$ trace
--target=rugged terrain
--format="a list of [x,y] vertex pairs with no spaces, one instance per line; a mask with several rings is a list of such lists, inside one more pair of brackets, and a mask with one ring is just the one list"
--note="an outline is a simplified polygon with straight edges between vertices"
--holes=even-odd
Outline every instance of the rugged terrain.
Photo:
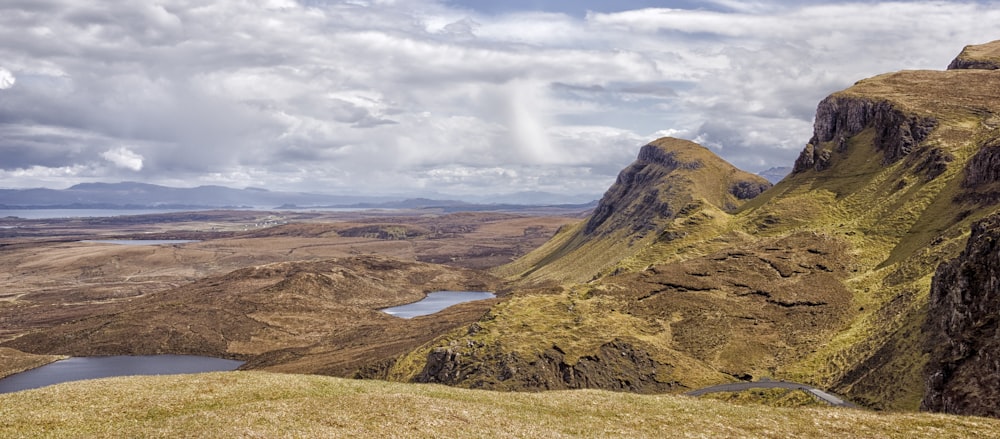
[[[28,220],[7,218],[0,249],[4,290],[0,294],[0,338],[8,345],[33,354],[88,355],[160,353],[189,353],[255,360],[248,367],[352,376],[360,368],[399,355],[454,327],[473,322],[488,309],[490,301],[456,307],[429,319],[402,320],[383,314],[376,309],[420,300],[426,292],[442,289],[495,290],[496,279],[467,267],[490,266],[505,262],[543,242],[571,218],[547,216],[530,217],[501,213],[462,213],[458,214],[361,212],[326,214],[239,212],[221,211],[65,220]],[[6,348],[0,362],[4,371],[13,372],[57,358],[28,356]],[[109,239],[201,239],[180,245],[122,246],[84,240]],[[435,266],[422,260],[449,264]]]
[[[741,206],[736,200],[760,193],[753,180],[735,184],[717,169],[711,174],[724,176],[707,182],[685,173],[700,168],[685,163],[706,162],[709,152],[670,138],[646,146],[635,164],[624,170],[588,221],[562,231],[542,248],[496,271],[522,287],[523,292],[494,307],[482,320],[400,360],[389,377],[497,389],[605,388],[649,392],[676,391],[728,380],[773,377],[806,382],[831,389],[864,406],[880,409],[918,409],[923,398],[929,334],[923,323],[927,320],[931,279],[938,265],[957,256],[967,241],[971,223],[997,211],[1000,176],[995,167],[1000,135],[1000,74],[968,60],[988,59],[1000,43],[966,48],[956,68],[945,71],[902,71],[866,79],[818,104],[813,135],[796,162],[792,175]],[[685,158],[692,150],[705,154],[697,159]],[[727,192],[734,198],[723,200],[716,195]]]
[[[35,279],[12,291],[1,310],[9,346],[34,353],[201,353],[251,359],[246,367],[507,390],[609,389],[642,393],[680,392],[721,382],[767,378],[805,382],[835,391],[863,407],[886,410],[928,409],[996,416],[994,225],[1000,197],[1000,71],[990,65],[1000,42],[967,47],[947,71],[902,71],[866,79],[820,102],[813,130],[790,175],[775,185],[731,167],[702,146],[670,137],[647,144],[586,220],[564,219],[556,235],[535,250],[486,274],[472,269],[520,255],[526,243],[541,243],[549,228],[507,228],[522,219],[500,218],[507,232],[481,235],[458,228],[449,233],[432,222],[383,218],[343,224],[286,224],[209,240],[116,259],[90,245],[34,239],[5,246],[13,279]],[[181,378],[116,380],[117,388],[139,389],[133,413],[167,434],[188,432],[197,413],[217,413],[220,429],[242,428],[247,435],[295,426],[305,434],[354,431],[385,421],[390,406],[412,421],[430,406],[445,425],[475,425],[474,435],[495,431],[474,421],[486,417],[533,435],[586,434],[663,435],[662,427],[693,428],[694,435],[803,436],[995,436],[993,421],[931,415],[881,415],[845,410],[781,411],[675,397],[573,392],[501,394],[384,383],[330,381],[317,377],[230,373]],[[432,318],[402,322],[377,313],[376,308],[413,300],[432,288],[500,287],[501,299],[453,308]],[[114,396],[82,383],[2,397],[19,406],[52,407],[47,417],[69,417],[49,393],[82,395],[84,403],[118,410]],[[168,257],[184,269],[162,279],[128,266],[128,260]],[[90,433],[102,427],[86,416],[56,426],[20,414],[16,424]],[[118,281],[80,297],[79,282],[121,275]],[[175,405],[155,403],[150,388],[176,388]],[[340,405],[343,385],[366,401]],[[478,252],[460,240],[474,235],[488,251]],[[188,249],[206,249],[211,256],[198,260]],[[581,415],[598,423],[577,429]],[[45,267],[53,269],[52,283],[44,279]]]

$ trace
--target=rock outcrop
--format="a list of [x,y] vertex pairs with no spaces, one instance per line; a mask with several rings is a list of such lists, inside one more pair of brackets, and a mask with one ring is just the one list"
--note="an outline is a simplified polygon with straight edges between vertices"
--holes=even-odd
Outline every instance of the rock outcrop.
[[897,108],[889,101],[833,95],[821,101],[817,108],[813,136],[796,161],[792,173],[796,173],[811,169],[821,171],[830,167],[834,152],[845,152],[848,140],[870,126],[875,130],[874,146],[883,153],[883,165],[892,164],[911,153],[918,144],[926,138],[938,122],[933,118],[906,114]]
[[962,188],[975,188],[1000,182],[1000,138],[996,138],[984,143],[980,149],[973,157],[966,166],[962,183]]
[[553,390],[595,388],[642,393],[661,393],[678,389],[677,382],[662,382],[657,379],[657,362],[651,358],[648,352],[637,348],[624,340],[613,340],[603,345],[594,353],[571,362],[557,345],[529,357],[514,352],[502,353],[495,350],[484,350],[486,357],[468,358],[461,351],[446,347],[435,348],[428,355],[426,365],[413,382],[459,385],[471,388]]
[[928,319],[923,329],[929,334],[926,349],[931,354],[926,369],[925,395],[921,404],[921,409],[958,414],[1000,417],[1000,341],[1000,215],[994,215],[974,224],[966,248],[958,258],[940,265],[932,282]]
[[948,70],[971,69],[996,70],[1000,68],[1000,40],[980,45],[972,45],[966,46],[963,50],[948,66]]

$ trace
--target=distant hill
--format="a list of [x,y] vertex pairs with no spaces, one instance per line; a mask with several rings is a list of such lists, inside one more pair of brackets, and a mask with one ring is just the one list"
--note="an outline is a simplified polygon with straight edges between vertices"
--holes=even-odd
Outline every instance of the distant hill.
[[515,194],[477,203],[463,201],[420,198],[406,199],[402,197],[382,196],[359,196],[271,191],[259,188],[237,189],[214,185],[189,188],[178,188],[135,182],[115,183],[84,183],[60,190],[39,188],[31,189],[0,189],[0,209],[40,209],[48,208],[71,209],[146,209],[151,208],[168,209],[240,208],[285,209],[308,208],[439,208],[447,211],[466,210],[518,210],[526,206],[563,206],[573,208],[588,209],[587,200],[581,201],[581,197],[567,197],[541,192]]
[[786,167],[773,167],[758,173],[761,177],[763,177],[773,184],[776,184],[789,174],[793,168],[785,166]]
[[342,196],[286,192],[274,192],[258,188],[236,189],[219,186],[202,186],[191,188],[177,188],[134,182],[115,183],[83,183],[62,190],[46,189],[10,189],[0,190],[0,208],[101,208],[118,209],[141,208],[209,208],[232,207],[272,207],[285,204],[309,206],[319,204],[351,204],[365,202],[388,202],[396,199],[383,197]]

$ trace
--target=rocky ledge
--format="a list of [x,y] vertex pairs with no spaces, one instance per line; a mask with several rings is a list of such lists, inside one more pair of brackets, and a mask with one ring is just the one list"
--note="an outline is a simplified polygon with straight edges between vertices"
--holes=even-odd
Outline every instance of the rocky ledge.
[[796,173],[811,169],[821,171],[829,168],[833,152],[845,152],[849,138],[854,136],[870,126],[875,129],[875,147],[883,153],[882,163],[886,165],[894,163],[912,152],[917,145],[927,137],[937,124],[936,119],[906,114],[898,109],[890,101],[833,95],[821,101],[817,108],[813,136],[796,161],[792,173]]

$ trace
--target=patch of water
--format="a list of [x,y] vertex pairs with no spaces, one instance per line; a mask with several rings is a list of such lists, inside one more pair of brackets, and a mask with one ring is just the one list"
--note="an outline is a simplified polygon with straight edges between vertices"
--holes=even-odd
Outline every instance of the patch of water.
[[0,379],[0,393],[6,393],[37,388],[60,383],[73,381],[120,376],[143,375],[164,375],[224,371],[233,371],[244,363],[241,361],[199,356],[179,355],[151,355],[145,356],[72,357]]
[[404,305],[382,309],[381,311],[394,316],[408,319],[414,317],[432,314],[440,311],[450,306],[465,302],[495,298],[495,294],[490,292],[441,291],[429,293],[426,298],[420,301]]

